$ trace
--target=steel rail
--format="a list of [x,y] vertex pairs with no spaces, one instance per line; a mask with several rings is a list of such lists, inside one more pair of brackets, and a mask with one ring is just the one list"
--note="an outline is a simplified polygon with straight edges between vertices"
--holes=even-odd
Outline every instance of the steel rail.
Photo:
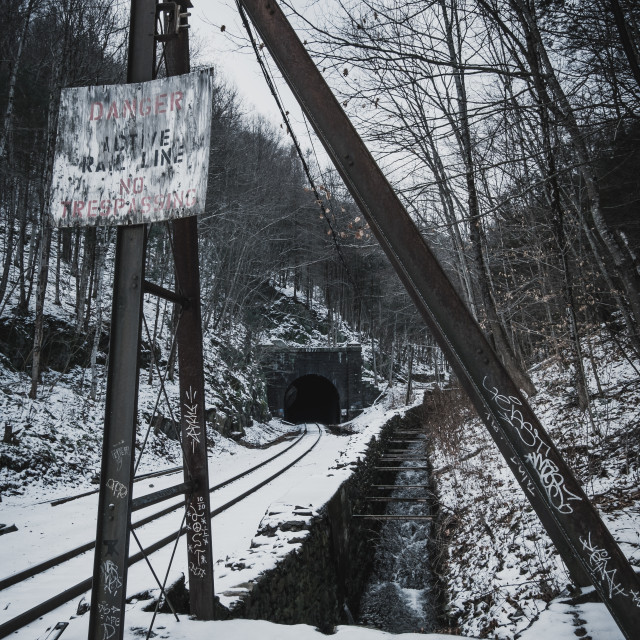
[[[99,492],[99,488],[71,496],[44,501],[37,504],[42,504],[49,503],[53,506],[57,506],[84,497],[95,494]],[[178,467],[173,467],[168,469],[151,472],[139,475],[134,478],[134,482],[136,482],[150,478],[182,472],[184,469],[183,465]]]
[[[49,503],[53,506],[57,506],[84,497],[95,494],[99,492],[99,488],[71,496],[45,501],[39,504]],[[164,475],[169,475],[183,471],[183,466],[178,467],[173,467],[169,469],[152,472],[140,475],[134,478],[134,482],[136,482],[147,479]]]
[[[90,550],[95,547],[95,539],[65,552],[0,580],[0,591],[19,583],[44,571],[59,565]],[[305,431],[295,439],[293,443],[273,456],[210,488],[210,492],[216,491],[261,468],[292,449],[306,436],[306,426]],[[184,499],[139,520],[132,524],[133,529],[143,526],[184,506]],[[178,469],[182,472],[182,466]]]
[[[9,635],[82,594],[91,588],[92,578],[88,578],[24,612],[0,625],[0,639]],[[318,436],[312,445],[306,451],[263,481],[224,504],[210,511],[211,517],[215,517],[258,490],[284,473],[312,451],[317,445],[323,434],[322,429],[317,424],[318,430]],[[172,533],[153,543],[144,549],[130,556],[127,562],[127,566],[133,565],[152,553],[175,541],[177,532]],[[234,480],[228,480],[217,487],[225,486]],[[306,428],[305,433],[297,439],[296,444],[306,435]],[[185,535],[186,529],[180,530],[180,536]],[[244,475],[249,473],[262,465],[258,465]],[[284,451],[269,459],[270,462]],[[184,505],[181,503],[177,508]],[[285,450],[290,450],[291,446]]]

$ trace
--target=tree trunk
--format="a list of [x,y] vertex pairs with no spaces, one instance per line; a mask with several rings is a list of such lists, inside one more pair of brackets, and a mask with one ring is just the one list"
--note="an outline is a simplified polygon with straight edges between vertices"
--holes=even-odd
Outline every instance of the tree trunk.
[[91,380],[90,395],[91,399],[95,401],[97,396],[97,384],[98,380],[97,371],[97,357],[102,329],[103,320],[102,307],[102,301],[103,287],[102,283],[105,259],[108,242],[108,232],[103,232],[96,240],[96,322],[90,361],[91,371]]
[[[531,10],[530,3],[523,0],[510,0],[519,20],[539,57],[544,73],[544,79],[556,101],[555,109],[560,120],[568,134],[577,157],[581,174],[590,200],[590,211],[596,232],[612,259],[617,271],[618,276],[624,287],[633,317],[633,325],[629,326],[630,333],[638,334],[640,327],[640,277],[632,262],[618,244],[603,218],[600,201],[600,194],[596,175],[573,109],[559,81],[549,58],[534,15]],[[536,68],[532,64],[532,71],[536,75]]]
[[407,405],[411,402],[412,386],[413,364],[414,358],[414,350],[413,345],[409,345],[409,354],[408,375],[407,388],[405,401],[405,405]]
[[18,206],[18,194],[16,193],[17,187],[15,179],[12,186],[10,202],[4,204],[7,211],[5,257],[3,267],[2,275],[0,279],[0,304],[5,297],[12,261],[14,256],[13,243],[14,245],[15,227],[16,209]]
[[51,233],[49,210],[50,194],[50,186],[52,175],[60,100],[60,89],[62,85],[63,69],[65,62],[66,42],[59,60],[54,65],[54,79],[49,97],[49,112],[48,117],[45,172],[40,197],[40,208],[41,234],[40,249],[38,259],[38,272],[34,329],[34,342],[32,356],[31,383],[29,398],[36,399],[41,367],[41,353],[44,335],[44,308],[49,268]]
[[84,228],[83,254],[80,269],[76,300],[76,328],[78,331],[82,328],[84,315],[85,306],[87,298],[87,289],[92,263],[95,257],[95,237],[96,231],[95,227]]
[[29,0],[25,13],[22,31],[18,40],[16,55],[11,71],[8,87],[8,92],[2,131],[0,135],[0,166],[4,163],[7,140],[11,132],[14,106],[14,100],[17,77],[28,29],[35,0]]
[[516,384],[529,396],[536,395],[536,390],[530,378],[518,364],[509,344],[506,332],[500,320],[494,298],[492,294],[488,278],[488,270],[483,253],[483,233],[475,177],[475,168],[467,106],[467,99],[464,76],[464,72],[460,66],[453,35],[453,20],[457,17],[454,7],[450,18],[445,0],[439,0],[445,24],[447,44],[451,61],[458,69],[453,72],[454,82],[456,87],[458,108],[457,112],[458,138],[464,166],[468,200],[470,238],[476,267],[480,297],[488,326],[494,346],[503,364]]

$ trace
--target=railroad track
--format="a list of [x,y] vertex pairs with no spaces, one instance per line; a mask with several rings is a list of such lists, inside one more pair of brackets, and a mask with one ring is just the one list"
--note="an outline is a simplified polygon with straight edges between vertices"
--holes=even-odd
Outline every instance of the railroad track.
[[[183,467],[180,466],[139,475],[134,478],[134,482],[138,482],[152,478],[175,474],[183,471]],[[95,494],[99,493],[99,488],[64,497],[45,501],[53,506],[58,506],[65,503]]]
[[[0,624],[0,638],[4,638],[64,604],[83,594],[91,588],[92,578],[89,577],[72,586]],[[95,539],[70,550],[46,561],[37,564],[0,580],[0,591],[16,587],[33,579],[47,571],[63,565],[73,559],[92,550],[95,546]],[[248,489],[228,500],[223,504],[211,509],[211,518],[215,517],[238,503],[284,473],[311,452],[317,445],[324,431],[317,425],[318,433],[312,444],[299,455],[274,471]],[[302,443],[307,433],[306,425],[304,432],[290,445],[269,458],[210,488],[211,494],[265,467]],[[128,567],[175,541],[178,535],[184,535],[185,529],[176,530],[151,544],[142,550],[129,556]],[[156,512],[138,520],[132,524],[132,529],[140,528],[184,507],[183,499]]]

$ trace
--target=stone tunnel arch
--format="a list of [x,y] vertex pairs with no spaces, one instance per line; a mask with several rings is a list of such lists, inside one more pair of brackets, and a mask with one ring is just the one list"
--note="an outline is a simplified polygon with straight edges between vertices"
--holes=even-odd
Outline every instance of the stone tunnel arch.
[[332,382],[323,376],[315,374],[308,374],[296,378],[288,387],[284,395],[284,418],[292,423],[317,422],[325,424],[338,424],[341,418],[340,409],[340,399],[338,391]]
[[[366,402],[367,406],[372,403],[379,393],[377,389],[363,382],[362,377],[362,361],[361,344],[348,344],[331,347],[294,347],[283,345],[260,345],[260,357],[266,386],[268,406],[273,416],[289,419],[296,416],[297,405],[292,395],[306,390],[296,385],[297,381],[309,376],[317,376],[308,380],[316,391],[325,389],[324,395],[328,409],[320,421],[336,424],[352,419],[361,412]],[[339,408],[334,407],[336,395]],[[330,384],[330,389],[321,385]]]

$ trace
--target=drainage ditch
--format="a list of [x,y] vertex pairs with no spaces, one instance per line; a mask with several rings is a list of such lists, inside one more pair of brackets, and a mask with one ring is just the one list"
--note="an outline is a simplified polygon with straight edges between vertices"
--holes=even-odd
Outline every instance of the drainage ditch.
[[[437,504],[432,499],[423,441],[406,452],[406,457],[422,457],[422,461],[403,462],[401,471],[381,470],[399,431],[421,428],[423,408],[410,410],[403,418],[395,417],[384,426],[379,437],[370,443],[366,457],[360,461],[351,478],[345,483],[311,524],[301,546],[253,584],[245,600],[227,614],[233,618],[263,619],[284,624],[309,623],[325,633],[332,633],[338,624],[358,624],[393,632],[430,632],[438,627],[437,583],[430,565],[434,547],[431,520],[411,518],[437,515]],[[384,513],[397,519],[373,518]],[[408,489],[405,485],[420,486],[422,489]],[[371,501],[372,496],[382,499]],[[418,496],[425,500],[412,500]]]
[[426,459],[425,446],[423,441],[407,448],[403,457],[416,458],[402,463],[403,470],[397,473],[396,486],[382,504],[389,504],[384,514],[390,518],[383,520],[375,553],[373,571],[362,596],[359,611],[358,623],[392,633],[426,633],[434,631],[438,625],[435,597],[435,583],[430,560],[430,552],[432,533],[432,511],[431,500],[427,497],[429,484],[428,470],[424,469]]

